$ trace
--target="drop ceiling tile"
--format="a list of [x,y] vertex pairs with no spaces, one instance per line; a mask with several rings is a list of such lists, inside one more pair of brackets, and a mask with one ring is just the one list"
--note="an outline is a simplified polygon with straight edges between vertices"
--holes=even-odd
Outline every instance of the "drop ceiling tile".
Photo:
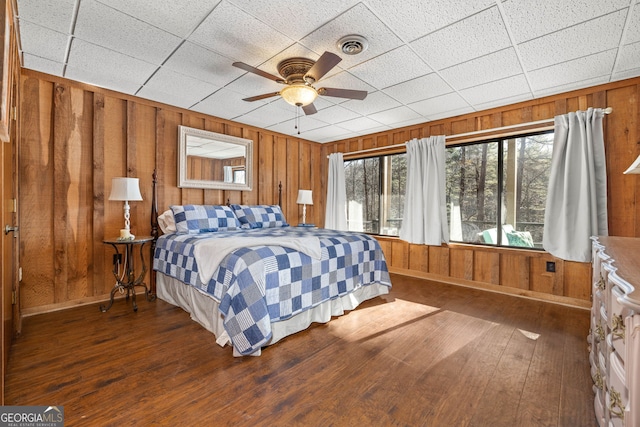
[[459,90],[498,80],[519,74],[523,72],[520,62],[513,48],[507,48],[443,70],[439,73],[445,80],[455,88]]
[[424,118],[413,110],[405,106],[401,106],[399,107],[369,115],[368,117],[376,121],[385,125],[396,125],[399,123],[418,119],[419,118],[424,121]]
[[[299,40],[320,26],[331,20],[358,3],[359,0],[324,0],[316,2],[312,5],[298,0],[278,0],[278,7],[274,7],[274,0],[234,0],[233,3],[241,9],[266,23],[295,40]],[[288,13],[282,13],[283,9]]]
[[616,81],[621,80],[638,77],[640,74],[640,68],[634,68],[636,69],[632,69],[619,72],[615,72],[612,74],[611,81]]
[[349,130],[347,131],[358,132],[374,128],[380,127],[381,123],[373,120],[367,117],[360,117],[346,122],[340,123],[340,127]]
[[226,86],[228,89],[241,94],[245,97],[255,96],[268,93],[279,92],[284,86],[275,82],[256,75],[251,73],[246,73]]
[[334,124],[353,119],[361,115],[339,105],[334,105],[327,108],[320,109],[315,101],[314,104],[318,110],[314,117],[326,123]]
[[623,46],[620,50],[618,61],[615,68],[614,72],[618,73],[631,70],[640,68],[640,41],[635,43]]
[[532,97],[531,91],[529,87],[526,79],[522,73],[518,75],[476,86],[462,90],[458,93],[474,107],[479,104],[483,104],[517,96],[525,96]]
[[295,108],[291,106],[291,110],[281,109],[275,101],[271,103],[262,105],[255,109],[243,115],[236,118],[237,121],[259,127],[268,128],[282,122],[295,118]]
[[609,76],[613,68],[617,49],[607,51],[581,58],[540,69],[532,71],[528,74],[531,85],[535,95],[539,96],[538,92],[549,88],[571,84],[575,82],[578,87],[582,87],[579,82],[585,80],[596,78],[603,76]]
[[505,14],[516,43],[521,43],[571,26],[629,6],[629,0],[591,0],[567,0],[537,1],[533,8],[531,0],[509,0],[502,3]]
[[[358,4],[341,15],[322,26],[301,40],[300,43],[317,53],[328,51],[338,54],[342,58],[341,67],[347,69],[369,59],[400,46],[403,42],[381,21],[362,3]],[[357,55],[352,56],[344,54],[335,46],[339,39],[349,34],[357,34],[365,37],[370,42],[367,50]]]
[[233,61],[219,54],[206,49],[198,45],[188,42],[184,42],[167,60],[163,66],[177,72],[220,86],[225,86],[245,73],[244,71],[231,65]]
[[333,125],[306,131],[303,128],[300,135],[301,138],[307,139],[312,141],[325,142],[341,139],[345,138],[353,134],[345,129],[338,126],[333,126]]
[[431,72],[431,68],[426,64],[407,46],[401,46],[401,47],[385,53],[349,69],[349,72],[362,80],[367,82],[378,89],[381,89],[422,76]]
[[[114,82],[118,87],[122,85],[128,88],[135,86],[140,87],[156,70],[157,66],[106,48],[100,47],[76,38],[72,42],[69,56],[67,72],[64,77],[70,78],[80,81],[95,84],[99,86],[105,86],[105,82]],[[125,93],[131,93],[129,88]],[[82,77],[85,72],[87,77]],[[119,90],[117,87],[112,90]],[[122,81],[121,85],[117,82]],[[100,81],[90,80],[95,79]]]
[[148,94],[155,94],[162,93],[167,95],[167,99],[175,99],[179,106],[187,108],[199,102],[206,97],[221,88],[220,87],[193,78],[166,68],[162,67],[148,80],[138,94],[144,97],[148,97]]
[[52,61],[41,57],[35,56],[28,54],[23,54],[23,67],[26,68],[57,76],[61,76],[63,72],[64,67],[64,63]]
[[379,91],[370,93],[365,100],[350,100],[341,104],[342,106],[362,115],[366,115],[386,110],[400,106],[400,103],[395,100],[384,93]]
[[70,36],[65,33],[61,33],[39,25],[33,24],[28,21],[20,20],[20,28],[24,30],[25,36],[21,37],[21,46],[22,50],[32,55],[58,62],[63,63],[65,59],[66,48]]
[[623,43],[628,44],[638,42],[640,42],[640,1],[638,1],[633,8],[632,14],[627,25],[627,29]]
[[225,88],[222,88],[199,103],[194,106],[193,110],[225,119],[233,119],[249,112],[267,103],[262,101],[250,102],[242,101],[242,95]]
[[146,99],[182,108],[187,109],[193,105],[192,100],[180,95],[170,94],[158,89],[147,87],[142,87],[135,95],[145,99]]
[[383,92],[400,102],[404,104],[408,104],[452,92],[452,88],[436,73],[433,73],[396,85],[384,89]]
[[436,117],[446,117],[449,112],[466,111],[473,111],[469,105],[461,96],[456,93],[450,93],[407,105],[413,110],[429,119],[433,120]]
[[524,66],[529,71],[571,60],[617,47],[621,37],[625,22],[627,11],[623,10],[606,15],[575,26],[570,27],[523,43],[518,46]]
[[191,35],[189,40],[237,61],[241,61],[253,66],[258,65],[293,43],[293,40],[262,22],[239,9],[229,2],[221,2],[213,11]]
[[79,38],[94,44],[149,62],[160,65],[166,58],[179,44],[181,40],[173,35],[93,0],[83,0],[80,4],[74,35]]
[[103,70],[95,69],[88,70],[74,67],[73,65],[66,65],[64,77],[69,79],[120,92],[133,95],[138,91],[141,86],[141,83],[131,81],[115,75],[111,72],[104,72]]
[[536,92],[536,97],[542,97],[566,92],[594,86],[607,83],[610,81],[610,75],[600,76],[577,81],[573,81],[569,83],[559,85],[547,88],[541,90]]
[[[70,34],[71,30],[75,0],[18,0],[17,3],[18,8],[17,12],[21,22],[25,20],[56,31],[65,34]],[[25,32],[21,28],[21,33]]]
[[358,131],[354,132],[355,137],[356,136],[360,136],[367,135],[375,133],[388,131],[392,128],[390,126],[382,125],[378,125],[380,126],[375,126],[367,128],[364,128]]
[[409,42],[444,27],[495,4],[495,0],[460,1],[442,0],[406,0],[400,3],[386,0],[369,0],[368,3],[372,10],[398,34],[404,41]]
[[497,7],[493,7],[480,13],[469,17],[419,39],[410,44],[421,57],[434,69],[439,70],[512,46],[509,37]]
[[175,35],[181,38],[186,37],[210,12],[220,1],[184,0],[177,1],[173,0],[98,0],[99,2]]
[[326,127],[327,123],[316,119],[312,116],[307,116],[303,115],[300,116],[297,125],[295,119],[286,120],[286,121],[278,123],[267,128],[268,130],[293,135],[297,135],[300,130],[300,135],[305,131],[310,131],[319,128]]
[[493,108],[517,103],[533,99],[531,92],[527,94],[523,94],[501,98],[497,100],[494,100],[486,102],[482,102],[474,105],[474,109],[477,111],[481,111],[491,109]]

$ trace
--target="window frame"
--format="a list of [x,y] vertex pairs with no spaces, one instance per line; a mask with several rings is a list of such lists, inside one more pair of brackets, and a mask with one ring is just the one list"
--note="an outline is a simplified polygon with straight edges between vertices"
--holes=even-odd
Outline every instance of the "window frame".
[[[504,145],[508,139],[517,139],[546,134],[554,134],[554,128],[548,128],[546,129],[527,129],[520,132],[513,132],[506,135],[502,134],[492,136],[487,138],[475,139],[472,141],[453,141],[446,144],[445,150],[449,148],[484,144],[497,143],[497,150],[499,154],[497,161],[497,190],[496,200],[502,200],[504,193]],[[459,241],[455,240],[449,242],[455,245],[467,245],[505,249],[528,250],[543,252],[545,251],[543,247],[514,246],[502,243],[502,233],[496,233],[496,237],[497,243]],[[497,203],[496,212],[496,220],[494,226],[500,230],[503,224],[499,224],[499,219],[502,218],[502,203]],[[449,220],[449,226],[451,225]]]
[[[451,135],[446,142],[445,150],[452,147],[466,146],[493,143],[498,143],[498,153],[504,153],[504,145],[507,140],[554,133],[554,127],[525,128],[514,130],[507,133],[501,133],[468,139],[457,140],[456,135]],[[345,155],[344,162],[374,158],[379,158],[379,187],[382,191],[384,178],[382,171],[384,162],[381,158],[401,154],[406,154],[406,145],[402,143],[402,147],[381,147],[373,152],[360,155],[356,152]],[[525,250],[541,252],[545,251],[543,247],[514,246],[502,244],[502,233],[497,233],[497,243],[457,241],[450,241],[449,245],[468,245],[489,248],[494,248],[514,250]],[[504,154],[499,154],[498,159],[497,170],[497,195],[496,200],[502,200],[504,193]],[[363,232],[370,235],[388,238],[398,238],[398,235],[380,234],[381,227],[379,223],[378,232]],[[500,228],[504,224],[498,224],[498,218],[502,218],[502,203],[497,203],[496,218],[496,228]],[[379,220],[380,222],[384,195],[379,193]]]

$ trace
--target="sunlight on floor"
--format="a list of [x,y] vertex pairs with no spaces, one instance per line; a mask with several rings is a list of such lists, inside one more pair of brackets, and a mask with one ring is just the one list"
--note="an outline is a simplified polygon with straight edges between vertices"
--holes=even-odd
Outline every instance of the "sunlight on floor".
[[520,332],[526,337],[532,340],[537,340],[540,336],[540,334],[534,333],[529,331],[521,330],[523,329],[518,329],[519,333]]

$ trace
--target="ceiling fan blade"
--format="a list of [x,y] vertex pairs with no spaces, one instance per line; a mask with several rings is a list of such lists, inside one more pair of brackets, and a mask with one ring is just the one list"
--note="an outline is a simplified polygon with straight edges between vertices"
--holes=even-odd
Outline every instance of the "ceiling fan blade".
[[276,96],[280,94],[279,92],[272,92],[274,93],[269,93],[255,96],[242,99],[245,101],[251,102]]
[[325,51],[305,75],[305,80],[312,84],[318,81],[328,72],[338,64],[342,59],[338,56],[330,52]]
[[242,62],[234,62],[232,65],[245,71],[247,71],[268,79],[272,80],[278,83],[284,83],[284,80],[282,78],[263,71],[259,69]]
[[361,100],[365,99],[367,95],[367,91],[355,90],[344,89],[336,88],[322,88],[317,91],[319,95],[346,98],[352,99]]
[[305,115],[311,115],[317,113],[317,109],[312,103],[302,107],[303,112],[304,110]]

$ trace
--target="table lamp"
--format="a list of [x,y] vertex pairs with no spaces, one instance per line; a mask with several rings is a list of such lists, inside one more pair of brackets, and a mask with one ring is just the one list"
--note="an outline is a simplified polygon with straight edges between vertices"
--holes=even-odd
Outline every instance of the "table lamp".
[[120,201],[124,201],[124,216],[125,224],[124,229],[120,229],[120,239],[125,240],[132,240],[136,237],[130,234],[130,212],[129,201],[143,201],[139,188],[139,178],[120,177],[116,177],[112,179],[112,186],[109,200]]
[[302,224],[299,226],[313,226],[313,224],[306,224],[306,205],[313,205],[312,194],[312,190],[299,190],[297,201],[297,204],[303,204],[303,213]]

